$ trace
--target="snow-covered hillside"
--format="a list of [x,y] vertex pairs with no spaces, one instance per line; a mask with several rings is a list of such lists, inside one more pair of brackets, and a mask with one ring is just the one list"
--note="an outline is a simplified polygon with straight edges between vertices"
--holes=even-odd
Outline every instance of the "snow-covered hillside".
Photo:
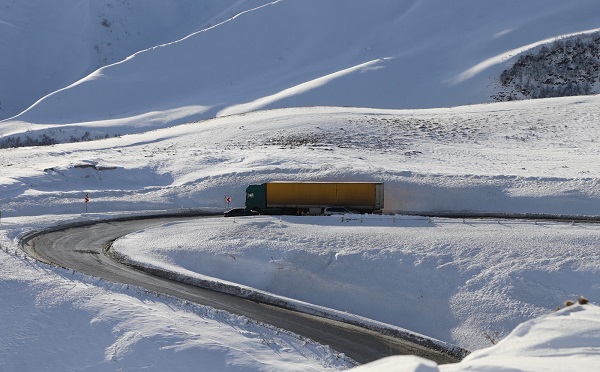
[[396,111],[347,108],[317,108],[272,110],[221,118],[117,138],[49,147],[45,156],[38,147],[3,150],[0,203],[6,214],[26,215],[81,212],[82,193],[89,192],[94,212],[138,209],[141,202],[148,209],[203,207],[222,208],[223,193],[233,196],[232,206],[243,206],[246,185],[274,180],[314,180],[381,181],[386,183],[385,209],[390,212],[411,212],[452,211],[581,215],[596,215],[600,205],[596,168],[599,134],[595,119],[600,117],[599,96],[589,96],[437,109]]
[[[42,94],[51,93],[24,112],[0,125],[0,135],[26,132],[35,139],[43,128],[58,128],[46,134],[57,140],[84,139],[131,133],[196,120],[265,108],[323,105],[392,108],[440,107],[490,101],[496,79],[504,67],[502,63],[522,51],[561,36],[600,28],[600,3],[594,0],[561,1],[551,0],[493,2],[470,0],[456,1],[382,0],[279,0],[262,7],[259,2],[154,2],[90,2],[88,8],[77,13],[67,0],[60,6],[44,1],[35,2],[35,13],[29,6],[7,3],[2,26],[18,25],[14,18],[32,13],[25,36],[13,32],[2,52],[9,75],[0,100],[12,114],[33,103]],[[56,46],[37,36],[56,23],[71,28],[50,33],[61,41]],[[22,88],[23,81],[48,80],[42,91]],[[104,67],[85,77],[97,65],[116,60],[150,46],[121,62]],[[19,52],[24,39],[39,40],[24,54]],[[216,25],[234,11],[246,10],[239,15]],[[19,88],[18,103],[10,93],[14,86]],[[57,23],[51,13],[58,13],[63,21]],[[147,21],[159,16],[158,22]],[[187,33],[189,37],[176,41]]]

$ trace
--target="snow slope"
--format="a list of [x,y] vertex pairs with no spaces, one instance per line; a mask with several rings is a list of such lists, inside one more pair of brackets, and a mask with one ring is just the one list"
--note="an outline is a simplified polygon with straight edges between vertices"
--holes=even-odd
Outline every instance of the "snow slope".
[[[92,137],[131,133],[197,120],[260,109],[320,105],[396,108],[440,107],[490,101],[490,96],[494,91],[494,79],[503,69],[502,63],[520,51],[565,35],[597,29],[600,25],[600,5],[596,0],[510,2],[387,0],[368,2],[357,0],[278,0],[267,6],[260,6],[180,40],[143,50],[118,63],[101,68],[64,89],[52,93],[22,113],[0,125],[0,135],[26,132],[35,137],[44,128],[59,127],[49,135],[65,141],[72,136],[79,138],[89,131]],[[201,28],[215,19],[218,7],[190,27]],[[126,19],[134,18],[125,7],[117,7],[114,16]],[[163,12],[163,2],[153,2],[146,12]],[[174,17],[183,12],[184,6],[171,10]],[[107,28],[91,22],[103,32]]]
[[370,180],[386,182],[385,209],[391,212],[469,211],[478,212],[596,215],[600,207],[597,185],[598,129],[595,123],[600,114],[599,96],[591,96],[438,109],[397,111],[345,108],[318,108],[275,110],[227,117],[129,136],[81,144],[66,144],[49,148],[47,153],[40,154],[40,148],[5,149],[0,159],[2,190],[1,204],[5,214],[24,215],[54,213],[81,213],[84,192],[88,192],[93,201],[89,212],[99,213],[138,209],[137,205],[144,203],[146,209],[205,207],[223,208],[223,194],[233,196],[232,206],[244,206],[245,185],[273,180]]

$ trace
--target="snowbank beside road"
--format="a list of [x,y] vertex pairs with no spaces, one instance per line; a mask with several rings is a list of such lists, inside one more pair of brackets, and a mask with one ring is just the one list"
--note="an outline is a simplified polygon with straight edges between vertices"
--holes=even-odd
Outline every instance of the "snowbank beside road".
[[546,314],[567,299],[584,295],[599,299],[600,293],[596,280],[600,274],[599,225],[525,221],[457,220],[393,216],[346,215],[325,217],[291,216],[273,217],[263,216],[201,219],[191,222],[172,223],[131,234],[116,241],[112,248],[137,264],[193,276],[197,273],[290,298],[381,321],[472,350],[489,346],[504,337],[521,322]]
[[2,218],[0,225],[0,297],[3,301],[0,310],[0,371],[67,370],[128,370],[185,371],[203,369],[214,371],[297,371],[299,366],[308,371],[345,370],[354,365],[347,357],[327,347],[281,329],[258,323],[248,318],[121,284],[111,283],[64,269],[52,267],[35,261],[21,252],[17,246],[19,235],[34,229],[42,229],[61,223],[76,223],[88,220],[89,216],[74,215],[46,216]]
[[386,358],[352,369],[356,372],[383,372],[387,371],[402,372],[419,372],[497,371],[503,370],[536,372],[553,370],[562,371],[596,371],[600,365],[600,308],[592,305],[577,305],[563,309],[550,315],[525,322],[517,327],[504,339],[495,346],[472,353],[459,363],[438,366],[433,362],[412,356],[396,356]]

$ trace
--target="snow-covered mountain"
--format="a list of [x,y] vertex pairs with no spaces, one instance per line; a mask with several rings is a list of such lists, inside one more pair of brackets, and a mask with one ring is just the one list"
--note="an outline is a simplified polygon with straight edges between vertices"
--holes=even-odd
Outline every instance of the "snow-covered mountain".
[[563,1],[559,0],[509,1],[379,0],[375,1],[353,0],[204,1],[180,0],[175,2],[127,0],[83,1],[64,0],[19,2],[0,0],[0,26],[5,32],[0,40],[1,70],[8,72],[0,75],[0,117],[15,116],[0,123],[0,136],[26,132],[34,138],[44,133],[57,141],[94,138],[136,132],[219,116],[269,108],[322,105],[382,108],[426,108],[489,102],[496,91],[499,75],[511,60],[521,52],[564,36],[595,30],[600,27],[600,4],[595,0]]

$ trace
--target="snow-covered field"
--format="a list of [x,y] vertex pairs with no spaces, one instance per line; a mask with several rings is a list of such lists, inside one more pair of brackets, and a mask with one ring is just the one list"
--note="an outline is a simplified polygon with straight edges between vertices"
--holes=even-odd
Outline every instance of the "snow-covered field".
[[[153,212],[198,209],[221,212],[226,194],[235,206],[243,206],[246,185],[274,180],[384,181],[386,217],[296,217],[216,218],[172,224],[130,235],[117,242],[118,251],[148,264],[200,273],[397,326],[475,351],[461,364],[438,367],[442,370],[514,368],[520,370],[560,369],[596,370],[600,364],[599,266],[597,224],[408,218],[402,213],[447,212],[597,216],[600,209],[599,174],[600,96],[444,107],[489,102],[497,75],[518,53],[566,35],[600,28],[600,4],[596,0],[520,2],[356,0],[204,1],[82,1],[0,1],[0,72],[0,102],[0,141],[17,134],[34,138],[43,134],[54,140],[107,138],[95,141],[0,150],[0,370],[117,370],[146,368],[156,370],[320,370],[349,368],[353,364],[337,352],[285,332],[256,324],[251,320],[36,263],[19,251],[18,239],[30,231],[63,223]],[[434,366],[417,358],[400,357],[372,367],[412,370]],[[594,303],[554,312],[565,301],[582,295]]]

